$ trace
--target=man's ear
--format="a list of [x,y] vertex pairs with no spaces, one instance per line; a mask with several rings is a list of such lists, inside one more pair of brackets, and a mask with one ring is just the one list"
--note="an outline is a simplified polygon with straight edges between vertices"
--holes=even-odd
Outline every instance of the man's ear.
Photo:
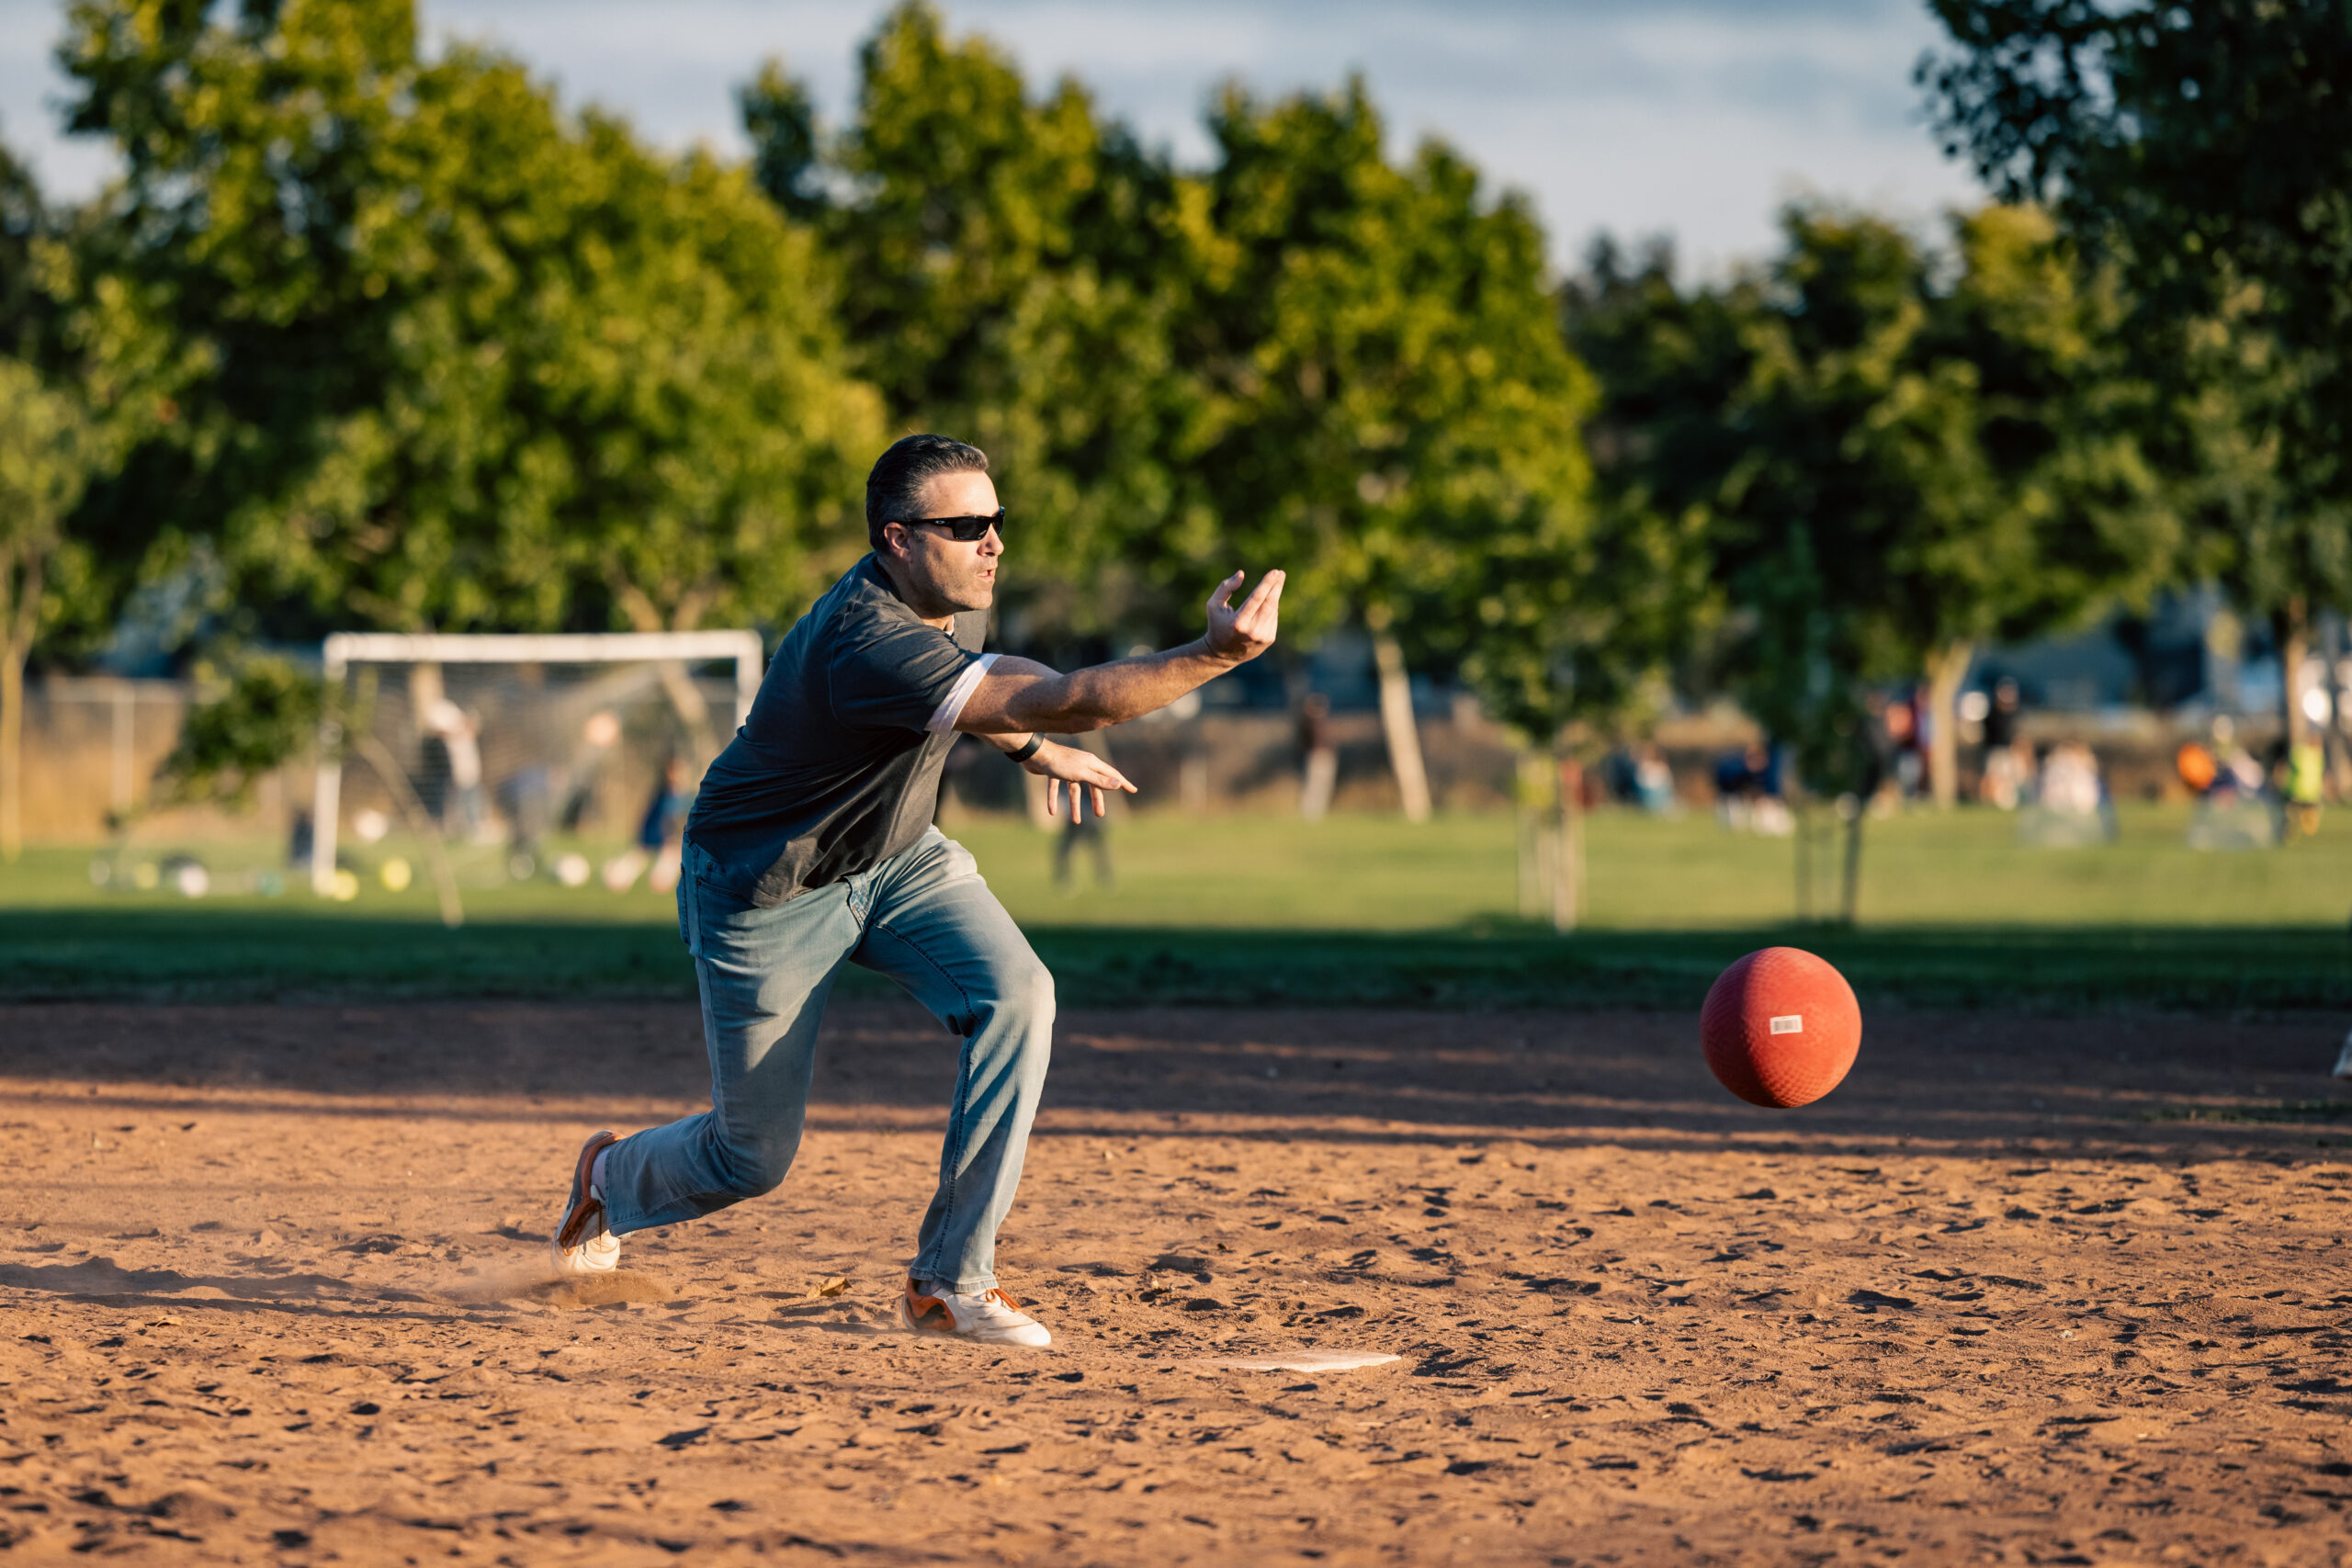
[[902,560],[908,559],[910,553],[907,547],[909,532],[902,525],[894,522],[885,524],[880,536],[881,553],[887,557]]

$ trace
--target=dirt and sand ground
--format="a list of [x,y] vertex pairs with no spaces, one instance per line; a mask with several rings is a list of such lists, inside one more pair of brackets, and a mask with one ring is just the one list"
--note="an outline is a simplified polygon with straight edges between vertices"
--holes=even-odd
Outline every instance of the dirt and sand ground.
[[[537,1274],[540,1240],[580,1137],[698,1107],[698,1022],[678,1007],[438,1004],[369,1008],[22,1007],[0,1010],[0,1536],[9,1558],[376,1563],[723,1561],[2338,1563],[2352,1562],[2352,1158],[2340,1124],[2163,1120],[2188,1104],[2335,1099],[2330,1021],[1878,1016],[1853,1078],[1827,1102],[1792,1114],[1741,1107],[1705,1079],[1685,1017],[1153,1010],[1068,1015],[1023,1199],[1002,1239],[1006,1281],[1059,1336],[1046,1353],[916,1342],[884,1326],[929,1179],[954,1043],[909,1008],[837,1007],[813,1129],[785,1190],[699,1224],[631,1239],[616,1285],[572,1296]],[[1304,1347],[1393,1352],[1387,1366],[1314,1374],[1221,1371],[1204,1360]]]

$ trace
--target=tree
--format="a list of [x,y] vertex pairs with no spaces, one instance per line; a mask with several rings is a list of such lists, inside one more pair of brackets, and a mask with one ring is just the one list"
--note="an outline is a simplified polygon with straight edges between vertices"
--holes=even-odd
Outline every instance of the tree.
[[1933,260],[1889,224],[1815,210],[1792,213],[1776,296],[1756,323],[1758,358],[1740,404],[1758,443],[1732,479],[1754,563],[1777,553],[1767,519],[1805,520],[1824,594],[1850,620],[1835,657],[1868,679],[1925,671],[1933,701],[1937,799],[1954,798],[1954,699],[1977,646],[1989,639],[2020,640],[2154,589],[2174,566],[2173,518],[2134,438],[2138,389],[2116,374],[2116,310],[2101,279],[2082,280],[2037,211],[1995,208],[1955,221],[1958,278],[1948,290],[1936,286]]
[[1965,155],[2005,193],[2048,201],[2085,251],[2116,258],[2133,305],[2128,332],[2145,374],[2169,394],[2164,457],[2209,547],[2199,552],[2243,610],[2270,620],[2282,649],[2287,732],[2300,739],[2305,723],[2295,688],[2313,614],[2352,608],[2352,368],[2343,348],[2352,325],[2352,18],[2338,0],[2203,0],[2190,6],[2136,0],[1931,0],[1952,41],[1919,65],[1951,152]]
[[1306,634],[1353,618],[1374,631],[1392,750],[1410,815],[1428,810],[1404,669],[1408,658],[1525,691],[1537,664],[1514,640],[1548,622],[1525,590],[1560,578],[1588,520],[1577,424],[1590,388],[1553,329],[1540,231],[1517,199],[1487,200],[1470,166],[1434,144],[1402,169],[1384,158],[1379,120],[1361,88],[1263,105],[1231,92],[1210,116],[1216,159],[1198,175],[1171,169],[1068,82],[1032,97],[1010,60],[982,39],[952,39],[926,4],[895,9],[864,50],[856,120],[831,142],[809,130],[806,92],[773,66],[743,94],[747,125],[780,202],[837,191],[819,220],[843,265],[850,336],[897,420],[966,433],[994,455],[1023,531],[1007,596],[1016,637],[1173,631],[1189,615],[1199,585],[1244,562],[1285,565]]
[[128,170],[69,285],[78,334],[158,418],[84,510],[90,528],[146,529],[155,547],[213,536],[266,629],[291,636],[351,617],[395,628],[693,626],[712,618],[784,620],[853,548],[855,479],[879,434],[874,395],[847,376],[831,313],[832,281],[808,230],[786,221],[741,168],[652,153],[608,115],[566,117],[517,64],[469,48],[421,58],[410,0],[290,0],[214,22],[209,10],[154,0],[74,0],[62,57],[79,88],[73,126],[116,141]]
[[1977,649],[1988,640],[2024,640],[2122,604],[2139,605],[2180,570],[2185,550],[2179,511],[2147,448],[2155,393],[2132,368],[2124,332],[2124,299],[2112,268],[2085,264],[2041,209],[1991,206],[1952,220],[1958,276],[1949,293],[1935,298],[1921,353],[1967,367],[1966,445],[1953,494],[1973,512],[1922,545],[1921,564],[1933,593],[1925,660],[1932,704],[1930,774],[1937,803],[1949,807],[1957,794],[1955,698]]
[[[1611,246],[1597,251],[1590,278],[1569,296],[1569,332],[1602,377],[1605,401],[1592,430],[1608,508],[1687,519],[1724,609],[1714,669],[1685,669],[1692,684],[1720,683],[1793,753],[1810,792],[1867,795],[1876,766],[1865,702],[1872,683],[1927,676],[1937,705],[1936,793],[1953,798],[1953,696],[1981,641],[2025,637],[2154,586],[2173,562],[2174,524],[2134,434],[2145,399],[2116,368],[2114,292],[2106,279],[2079,271],[2038,212],[1996,208],[1956,220],[1950,264],[1883,220],[1802,206],[1785,215],[1786,247],[1769,271],[1684,295],[1663,251],[1629,270]],[[1849,912],[1861,832],[1856,815],[1848,826]]]
[[88,423],[74,397],[46,386],[37,371],[18,359],[0,357],[0,857],[13,863],[20,852],[23,724],[26,661],[55,606],[59,559],[73,550],[63,525],[85,486],[94,455]]
[[1182,321],[1178,359],[1202,387],[1205,414],[1190,448],[1218,528],[1213,544],[1231,559],[1280,562],[1291,572],[1284,609],[1309,632],[1352,618],[1374,637],[1385,727],[1409,818],[1429,810],[1405,672],[1408,658],[1474,660],[1498,690],[1528,686],[1527,671],[1547,656],[1506,653],[1499,634],[1479,641],[1467,628],[1531,627],[1545,611],[1516,590],[1558,591],[1592,523],[1581,424],[1593,401],[1592,381],[1559,336],[1540,229],[1519,197],[1485,198],[1476,171],[1443,145],[1427,141],[1403,168],[1384,157],[1382,124],[1360,81],[1335,94],[1261,103],[1228,87],[1209,118],[1218,157],[1184,223],[1195,254],[1196,302]]
[[815,127],[807,89],[772,62],[741,97],[762,184],[786,210],[811,212],[844,276],[842,314],[860,370],[882,389],[894,426],[950,431],[989,450],[1021,529],[1004,592],[1006,630],[1019,642],[1153,634],[1184,624],[1197,600],[1197,583],[1170,570],[1162,540],[1205,527],[1183,440],[1197,402],[1171,359],[1173,324],[1184,302],[1186,248],[1173,230],[1179,178],[1069,80],[1034,97],[1010,58],[983,38],[951,39],[933,6],[914,2],[893,9],[863,49],[854,121],[831,140]]

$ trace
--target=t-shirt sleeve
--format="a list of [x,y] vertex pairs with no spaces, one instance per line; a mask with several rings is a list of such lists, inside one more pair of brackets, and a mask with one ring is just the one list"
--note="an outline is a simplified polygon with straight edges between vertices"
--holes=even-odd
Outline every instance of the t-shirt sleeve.
[[928,626],[897,626],[842,649],[834,657],[829,673],[829,690],[836,719],[846,727],[940,732],[950,730],[997,655],[967,652],[946,634]]

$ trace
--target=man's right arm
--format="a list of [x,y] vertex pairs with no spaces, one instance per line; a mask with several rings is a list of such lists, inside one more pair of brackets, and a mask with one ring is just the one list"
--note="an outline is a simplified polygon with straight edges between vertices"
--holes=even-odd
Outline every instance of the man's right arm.
[[1035,661],[1009,657],[998,659],[955,720],[957,730],[984,735],[1015,735],[1032,732],[1075,733],[1109,727],[1153,712],[1266,650],[1275,640],[1283,571],[1269,571],[1239,607],[1227,603],[1245,577],[1238,571],[1218,585],[1207,603],[1207,630],[1204,637],[1179,648],[1062,673]]

